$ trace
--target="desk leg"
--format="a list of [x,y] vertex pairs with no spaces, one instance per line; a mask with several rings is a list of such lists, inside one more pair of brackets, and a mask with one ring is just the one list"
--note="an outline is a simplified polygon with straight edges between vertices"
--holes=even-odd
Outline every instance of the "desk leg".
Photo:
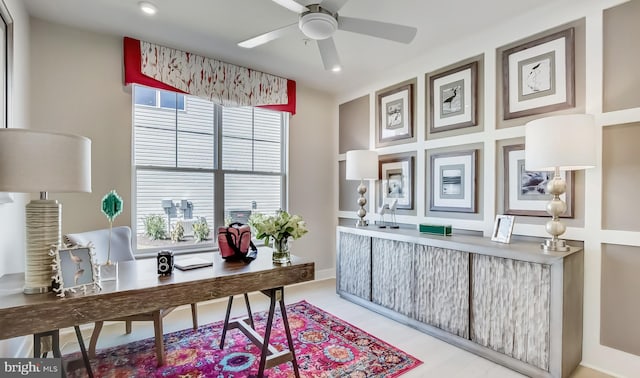
[[247,293],[244,293],[244,297],[246,305],[248,317],[250,322],[251,328],[255,330],[255,325],[253,320],[252,313],[250,306],[249,298]]
[[[93,375],[91,366],[88,355],[82,336],[79,326],[74,326],[75,331],[80,347],[84,362],[86,370],[88,374],[89,378],[93,378],[94,376]],[[55,351],[54,354],[55,356]]]
[[219,344],[221,351],[224,347],[224,343],[229,323],[229,319],[232,306],[233,298],[233,296],[229,296],[225,319],[221,337],[220,346]]
[[258,374],[258,378],[264,377],[264,373],[266,362],[267,356],[269,352],[269,344],[271,331],[274,317],[276,297],[275,293],[276,289],[270,289],[266,291],[270,293],[270,304],[265,332],[264,339],[262,347]]
[[296,378],[300,378],[300,374],[292,338],[284,301],[284,288],[280,288],[281,293],[279,302],[281,311],[281,314],[288,342],[288,346],[293,358],[292,362],[294,373]]

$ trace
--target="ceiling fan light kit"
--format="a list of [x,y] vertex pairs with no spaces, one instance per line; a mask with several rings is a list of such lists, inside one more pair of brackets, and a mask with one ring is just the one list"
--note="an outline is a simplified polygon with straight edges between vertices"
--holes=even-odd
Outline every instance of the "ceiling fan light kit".
[[322,40],[331,37],[338,28],[337,15],[333,14],[317,5],[309,6],[309,11],[302,14],[299,20],[299,29],[308,37],[315,40]]

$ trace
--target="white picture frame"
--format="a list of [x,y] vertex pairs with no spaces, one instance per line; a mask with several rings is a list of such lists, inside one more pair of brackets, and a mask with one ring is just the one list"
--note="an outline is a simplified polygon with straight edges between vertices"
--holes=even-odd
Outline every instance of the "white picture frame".
[[494,223],[494,227],[491,239],[493,241],[504,243],[510,243],[510,239],[512,234],[515,221],[515,216],[509,215],[497,215]]
[[471,150],[448,153],[432,154],[430,168],[431,172],[430,203],[430,211],[464,212],[471,213],[476,212],[476,172],[477,150]]
[[81,246],[52,248],[48,254],[53,257],[52,269],[54,273],[52,277],[56,284],[53,290],[60,297],[65,297],[67,292],[74,293],[81,290],[85,295],[89,289],[98,290],[101,288],[100,283],[98,267],[92,245],[87,246]]

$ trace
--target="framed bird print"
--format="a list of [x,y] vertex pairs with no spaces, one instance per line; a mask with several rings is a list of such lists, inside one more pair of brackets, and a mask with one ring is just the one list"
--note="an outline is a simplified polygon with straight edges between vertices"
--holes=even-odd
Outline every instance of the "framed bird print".
[[[545,207],[553,196],[547,192],[546,183],[553,178],[555,172],[539,171],[526,171],[525,166],[525,157],[524,144],[506,146],[503,148],[504,158],[504,213],[512,215],[539,216],[549,216]],[[573,171],[561,171],[561,176],[565,179],[567,186],[566,192],[560,197],[567,204],[567,210],[559,216],[567,218],[573,218]]]
[[377,94],[377,146],[383,145],[389,142],[400,141],[413,138],[414,118],[413,97],[414,83],[408,83],[389,90],[383,90]]
[[49,255],[53,257],[53,263],[52,265],[54,274],[52,277],[55,283],[53,290],[61,297],[65,296],[67,291],[73,293],[81,289],[85,294],[88,289],[100,290],[98,267],[95,261],[95,254],[91,246],[78,246],[76,247],[54,248],[50,251]]
[[430,100],[429,107],[430,112],[429,123],[430,132],[434,133],[477,125],[477,81],[478,61],[473,62],[433,76],[429,76],[429,96]]
[[476,213],[476,172],[477,150],[469,150],[444,153],[432,154],[430,160],[430,211],[436,211]]
[[574,107],[575,103],[575,78],[574,69],[575,63],[574,28],[567,29],[503,51],[502,56],[504,120],[544,113]]

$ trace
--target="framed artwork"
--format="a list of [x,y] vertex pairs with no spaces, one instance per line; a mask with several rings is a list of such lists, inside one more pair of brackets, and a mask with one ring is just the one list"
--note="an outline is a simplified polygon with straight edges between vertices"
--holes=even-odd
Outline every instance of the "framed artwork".
[[473,126],[477,124],[476,118],[477,114],[477,78],[478,62],[473,62],[430,77],[429,81],[430,107],[430,132],[433,133]]
[[503,51],[502,56],[503,84],[504,119],[509,119],[550,112],[575,106],[575,79],[574,68],[575,62],[574,39],[574,27]]
[[[547,202],[553,197],[546,190],[547,181],[553,178],[555,172],[539,171],[527,171],[525,168],[525,157],[524,144],[506,146],[503,148],[504,158],[504,213],[512,215],[539,216],[549,216],[545,209]],[[567,204],[567,211],[560,217],[573,218],[573,171],[567,172],[561,171],[561,175],[565,179],[567,186],[566,193],[559,197]]]
[[430,167],[431,171],[430,204],[430,210],[435,211],[460,212],[472,213],[476,211],[476,170],[477,150],[470,150],[460,152],[436,154],[431,155]]
[[380,207],[386,203],[390,203],[394,200],[397,200],[397,209],[413,209],[414,205],[414,156],[407,156],[391,158],[384,158],[383,156],[379,158],[380,196]]
[[492,234],[491,240],[503,243],[509,243],[512,234],[514,223],[515,217],[511,215],[497,215],[495,220],[493,233]]
[[95,255],[92,246],[79,246],[75,247],[53,248],[49,254],[53,257],[54,279],[56,286],[54,289],[58,296],[64,297],[66,292],[75,292],[81,289],[85,295],[88,289],[94,289],[96,290],[100,288],[99,279],[98,266],[95,260]]
[[378,109],[378,143],[382,143],[386,142],[413,138],[413,84],[409,84],[381,93],[377,95]]

